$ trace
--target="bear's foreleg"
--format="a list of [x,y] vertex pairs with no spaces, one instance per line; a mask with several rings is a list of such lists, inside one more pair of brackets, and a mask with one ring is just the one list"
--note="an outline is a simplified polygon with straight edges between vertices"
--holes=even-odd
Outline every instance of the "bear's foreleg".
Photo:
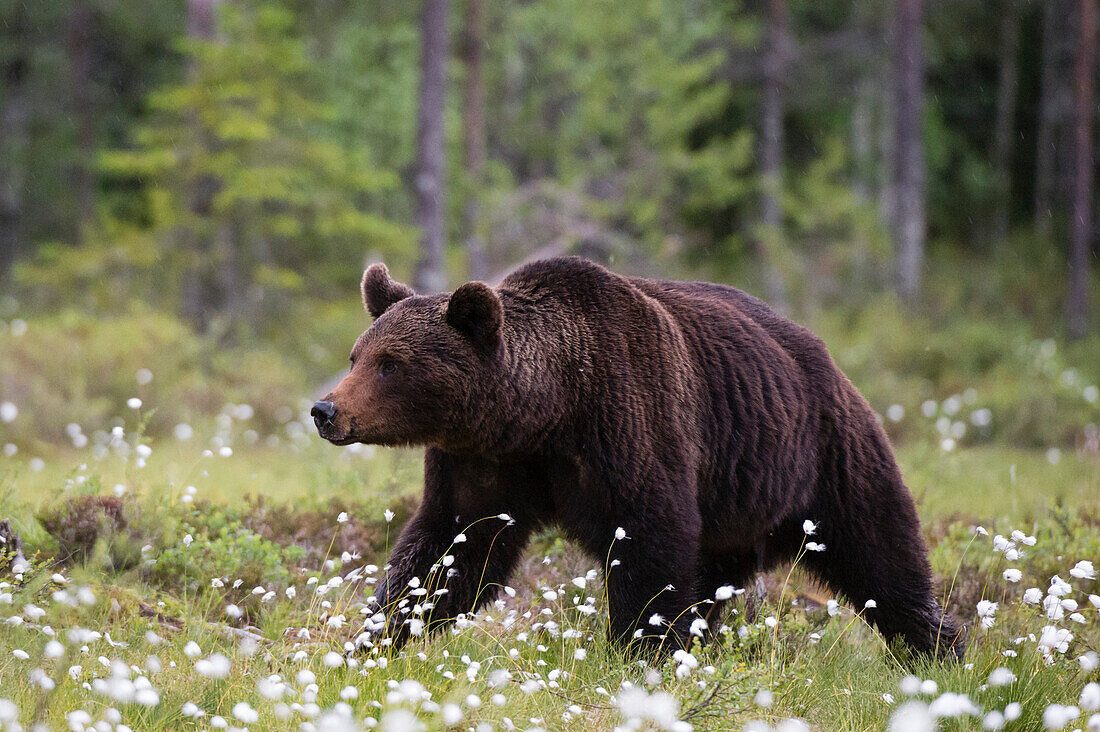
[[606,529],[614,538],[606,553],[605,580],[608,596],[609,630],[612,641],[627,644],[640,643],[643,649],[667,651],[690,646],[692,622],[708,609],[698,604],[699,539],[701,523],[693,502],[687,506],[676,504],[677,491],[652,485],[615,526]]
[[404,528],[391,555],[373,603],[374,612],[368,619],[361,641],[389,638],[391,647],[400,647],[412,636],[422,634],[454,620],[459,614],[473,612],[493,597],[506,582],[522,554],[533,528],[530,523],[512,518],[499,507],[473,506],[462,497],[478,494],[457,483],[459,472],[451,469],[446,458],[435,456],[426,460],[424,497],[416,513]]

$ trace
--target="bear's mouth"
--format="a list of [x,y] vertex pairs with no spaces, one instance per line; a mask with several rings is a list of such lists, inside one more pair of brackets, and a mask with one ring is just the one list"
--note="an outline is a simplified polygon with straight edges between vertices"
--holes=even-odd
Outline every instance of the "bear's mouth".
[[345,446],[357,443],[371,444],[364,439],[363,431],[355,418],[352,416],[346,429],[340,429],[335,422],[317,424],[318,433],[325,440],[336,446]]
[[317,430],[319,435],[324,439],[335,445],[345,446],[359,441],[349,433],[341,431],[337,431],[334,424],[317,424]]

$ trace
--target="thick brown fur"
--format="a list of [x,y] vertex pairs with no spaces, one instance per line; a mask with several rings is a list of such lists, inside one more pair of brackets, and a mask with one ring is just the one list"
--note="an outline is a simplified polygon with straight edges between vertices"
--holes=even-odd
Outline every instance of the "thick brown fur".
[[[849,601],[889,639],[900,637],[919,653],[962,656],[963,641],[934,599],[931,573],[915,507],[875,414],[812,333],[773,312],[765,303],[729,286],[623,277],[583,259],[537,261],[514,272],[496,289],[470,282],[451,295],[415,296],[377,264],[363,276],[364,303],[377,320],[354,344],[351,372],[327,398],[336,414],[318,427],[336,444],[426,445],[424,498],[400,537],[376,602],[391,615],[386,627],[398,643],[407,634],[409,580],[440,572],[443,555],[455,556],[430,618],[443,621],[476,608],[506,582],[534,529],[555,524],[606,567],[611,636],[686,645],[696,612],[715,620],[714,590],[723,585],[745,586],[758,571],[792,559],[806,540],[802,522],[813,520],[823,552],[806,552],[801,563]],[[467,541],[453,543],[464,528]],[[628,538],[614,539],[620,526]]]

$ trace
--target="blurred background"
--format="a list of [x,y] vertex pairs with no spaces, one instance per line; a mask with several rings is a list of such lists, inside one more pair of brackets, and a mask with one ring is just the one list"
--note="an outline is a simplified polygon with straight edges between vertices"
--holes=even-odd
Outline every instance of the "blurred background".
[[344,368],[353,338],[369,324],[358,302],[358,279],[366,262],[381,259],[421,292],[447,290],[469,279],[496,281],[523,260],[573,252],[607,263],[621,272],[728,282],[756,294],[824,336],[838,361],[881,413],[894,441],[939,453],[990,445],[1043,461],[1096,454],[1100,341],[1091,305],[1100,228],[1094,185],[1098,61],[1096,0],[812,0],[643,0],[628,4],[599,0],[365,2],[274,0],[3,0],[0,4],[0,443],[8,457],[48,456],[89,443],[106,445],[134,399],[144,399],[143,434],[188,440],[205,423],[217,446],[248,442],[283,450],[309,438],[301,407]]
[[[336,668],[370,585],[422,491],[421,451],[330,445],[317,437],[308,408],[344,372],[354,339],[370,325],[358,292],[364,265],[379,260],[422,293],[452,289],[471,278],[495,282],[524,260],[579,253],[628,274],[732,283],[815,331],[880,417],[919,509],[942,604],[971,629],[969,664],[917,667],[923,698],[949,716],[986,710],[984,729],[1056,729],[1098,708],[1098,636],[1095,557],[1100,557],[1100,314],[1096,305],[1100,221],[1096,177],[1098,0],[0,0],[0,608],[0,719],[63,729],[117,724],[122,715],[99,693],[109,656],[119,705],[134,729],[198,728],[207,712],[272,730],[298,724],[271,679],[296,679],[305,708],[347,700],[361,718],[401,707],[397,678],[475,720],[609,730],[620,716],[609,704],[625,679],[653,692],[661,719],[727,731],[759,717],[804,716],[818,729],[933,729],[934,720],[900,723],[907,711],[925,712],[895,655],[807,576],[785,568],[755,584],[762,622],[730,615],[730,637],[656,679],[602,643],[603,602],[587,621],[572,606],[604,596],[595,563],[550,529],[535,537],[506,600],[468,632],[438,634],[407,659]],[[165,700],[132,703],[143,662]],[[510,644],[516,693],[494,682]],[[81,663],[83,626],[106,636]],[[977,728],[976,716],[943,727]]]

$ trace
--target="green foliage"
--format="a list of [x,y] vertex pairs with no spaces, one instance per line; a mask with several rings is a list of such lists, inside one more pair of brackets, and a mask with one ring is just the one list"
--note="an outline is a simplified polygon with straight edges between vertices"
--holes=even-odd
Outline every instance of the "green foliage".
[[[69,441],[65,425],[73,423],[107,429],[121,423],[117,417],[131,412],[126,406],[128,400],[136,396],[157,407],[148,417],[148,429],[155,434],[167,434],[177,424],[217,413],[227,403],[253,405],[259,426],[269,429],[286,420],[276,418],[276,411],[289,406],[296,408],[300,398],[309,394],[310,387],[302,380],[310,362],[297,366],[272,350],[251,348],[227,348],[193,333],[190,327],[177,318],[134,304],[124,316],[102,317],[79,311],[64,311],[36,322],[23,335],[0,331],[0,348],[6,355],[0,362],[0,378],[6,398],[34,407],[25,409],[19,420],[20,438],[28,443],[40,440],[62,443]],[[145,368],[153,375],[150,383],[140,384],[135,375]],[[312,372],[318,380],[328,369],[319,369]]]
[[[250,703],[264,729],[295,729],[301,722],[277,706],[307,694],[324,711],[344,700],[356,720],[407,709],[428,725],[445,728],[439,706],[455,703],[466,722],[507,726],[503,719],[554,719],[556,728],[577,730],[616,725],[632,714],[622,702],[623,682],[654,695],[699,730],[723,730],[799,717],[818,729],[885,729],[907,703],[928,704],[943,693],[964,694],[985,713],[1020,702],[1020,718],[1006,729],[1038,729],[1048,703],[1076,704],[1083,686],[1096,676],[1076,660],[1097,643],[1096,613],[1087,599],[1097,581],[1069,575],[1067,568],[1100,552],[1100,528],[1084,504],[985,524],[989,534],[1021,529],[1022,558],[1008,560],[969,518],[936,519],[929,513],[933,565],[952,612],[971,625],[966,663],[914,660],[899,646],[887,646],[852,608],[831,616],[820,589],[797,569],[768,576],[766,597],[750,616],[742,599],[710,645],[693,648],[690,665],[683,656],[641,663],[607,645],[600,582],[591,575],[583,588],[570,578],[585,576],[592,563],[551,534],[541,535],[513,584],[517,592],[451,631],[413,639],[405,654],[344,654],[369,584],[345,580],[318,594],[317,588],[355,564],[310,556],[261,537],[257,522],[276,508],[309,524],[308,513],[329,514],[326,530],[334,535],[347,529],[330,514],[339,504],[318,505],[301,496],[294,505],[276,507],[259,503],[167,503],[167,491],[155,487],[149,495],[120,501],[130,529],[138,525],[148,544],[140,571],[117,564],[58,565],[56,548],[34,547],[23,573],[0,584],[0,601],[11,608],[0,642],[0,697],[15,703],[22,723],[40,721],[63,728],[70,712],[86,709],[96,718],[111,704],[132,727],[191,727],[181,708],[195,703],[208,715],[233,716],[240,702]],[[1054,573],[1070,581],[1086,622],[1047,619],[1043,609],[1020,600],[1026,587],[1045,587]],[[135,704],[121,681],[109,689],[100,683],[112,673],[87,659],[121,660],[136,688],[149,683],[157,699]],[[1042,628],[1050,624],[1073,631],[1066,650],[1045,661],[1035,647]],[[108,504],[90,478],[72,501],[71,518]],[[402,701],[396,683],[430,692],[438,706]],[[999,602],[991,628],[977,628],[976,605],[981,599]],[[978,728],[981,715],[940,720],[944,729]],[[909,695],[900,684],[912,673],[936,690]],[[990,684],[990,672],[1005,667],[1015,678],[1007,685]],[[243,451],[239,457],[262,471],[264,456]],[[274,695],[269,684],[274,673],[288,684]],[[216,674],[209,666],[215,652],[227,658]],[[1002,578],[1006,568],[1021,570],[1019,583]],[[977,472],[1003,469],[1003,455]],[[391,525],[396,532],[408,513],[403,506]],[[575,612],[595,597],[596,614]],[[55,683],[42,687],[36,667]],[[158,486],[168,474],[157,472],[151,479]],[[956,486],[935,486],[946,493],[959,492]]]
[[108,569],[117,571],[132,568],[141,560],[140,540],[144,537],[128,530],[133,513],[119,498],[86,494],[67,499],[64,504],[54,505],[38,518],[45,529],[57,542],[59,560],[63,562],[87,562],[92,560]]
[[[373,165],[367,145],[341,142],[333,128],[340,123],[334,107],[319,100],[321,84],[291,11],[271,3],[222,5],[219,19],[223,38],[213,41],[188,40],[179,45],[190,66],[186,82],[161,88],[150,95],[151,118],[134,133],[134,147],[101,153],[101,171],[122,180],[142,182],[148,219],[146,243],[159,254],[149,265],[156,267],[161,284],[198,269],[206,282],[230,281],[221,287],[252,287],[256,296],[243,304],[259,323],[286,310],[286,297],[299,295],[319,282],[351,283],[365,240],[381,254],[400,255],[411,245],[411,231],[379,215],[378,196],[396,185],[396,176]],[[165,292],[169,303],[183,295],[178,292]],[[109,241],[111,222],[102,237]]]
[[501,32],[487,70],[489,87],[517,86],[525,90],[522,98],[491,97],[489,115],[499,136],[524,165],[584,196],[587,216],[653,247],[666,246],[665,236],[679,228],[679,215],[695,185],[716,187],[724,191],[737,188],[746,164],[743,138],[715,142],[706,151],[691,145],[690,134],[723,107],[730,91],[715,80],[724,59],[721,53],[708,47],[723,33],[736,32],[745,24],[740,18],[727,25],[719,10],[651,0],[634,4],[628,14],[617,3],[559,0],[513,7],[499,17]]
[[[932,426],[941,416],[966,423],[963,440],[968,444],[991,441],[1027,448],[1054,447],[1068,448],[1083,441],[1089,425],[1100,424],[1100,399],[1089,386],[1100,386],[1100,374],[1094,358],[1082,356],[1100,350],[1100,340],[1092,337],[1068,350],[1053,339],[1035,337],[1032,329],[1015,318],[979,313],[966,317],[916,317],[885,295],[867,307],[834,309],[814,319],[813,328],[823,337],[840,366],[881,414],[894,404],[900,404],[908,415],[904,424],[887,426],[895,438],[902,439],[914,435],[925,400],[936,402],[933,415],[923,421],[924,434],[933,433]],[[976,409],[990,409],[991,423],[980,428],[969,419]],[[954,396],[960,406],[949,414],[942,412],[940,403]]]
[[211,581],[216,578],[230,578],[229,582],[241,580],[240,586],[248,591],[259,585],[270,584],[278,588],[284,588],[293,575],[295,564],[305,553],[296,547],[283,547],[260,536],[241,524],[239,515],[209,508],[184,521],[182,528],[194,541],[169,545],[158,553],[149,571],[152,579],[163,586],[183,588],[193,592],[201,592],[211,588]]

